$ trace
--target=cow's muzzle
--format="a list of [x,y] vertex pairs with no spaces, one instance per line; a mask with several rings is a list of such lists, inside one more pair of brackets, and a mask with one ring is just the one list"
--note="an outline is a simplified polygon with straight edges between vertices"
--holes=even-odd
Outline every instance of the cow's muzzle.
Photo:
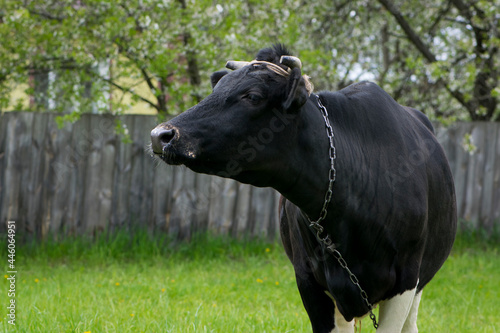
[[175,128],[167,128],[162,126],[158,126],[151,131],[151,135],[152,149],[155,154],[163,155],[172,141],[176,135],[176,131]]

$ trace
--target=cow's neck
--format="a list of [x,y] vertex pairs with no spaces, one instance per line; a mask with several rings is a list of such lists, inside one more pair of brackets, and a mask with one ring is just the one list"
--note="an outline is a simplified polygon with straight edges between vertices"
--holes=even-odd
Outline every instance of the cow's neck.
[[300,112],[300,124],[298,144],[290,161],[287,179],[282,180],[277,190],[309,216],[310,219],[317,219],[323,206],[326,192],[328,187],[330,166],[329,151],[330,146],[323,117],[317,103],[317,98],[313,95]]

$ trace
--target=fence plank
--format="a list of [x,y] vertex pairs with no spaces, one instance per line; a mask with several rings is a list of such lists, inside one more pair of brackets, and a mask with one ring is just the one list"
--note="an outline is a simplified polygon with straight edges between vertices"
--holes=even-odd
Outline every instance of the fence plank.
[[3,231],[5,227],[3,221],[7,221],[6,210],[3,206],[6,201],[7,196],[6,185],[6,172],[3,171],[6,170],[7,158],[6,153],[8,125],[12,117],[12,113],[0,113],[0,223],[0,231]]
[[453,174],[455,174],[457,169],[457,155],[455,138],[457,129],[456,126],[451,126],[447,128],[439,125],[435,126],[435,135],[437,139],[443,148],[448,160],[451,169]]
[[279,234],[279,221],[279,208],[279,200],[281,195],[278,191],[273,191],[272,195],[273,201],[273,203],[270,209],[270,216],[268,230],[268,237],[272,239],[278,236]]
[[179,214],[176,214],[178,218],[176,222],[178,226],[178,236],[181,238],[190,238],[193,231],[192,229],[193,221],[195,217],[195,201],[196,199],[194,193],[196,174],[186,169],[184,169],[183,181],[180,190],[178,203],[176,204],[175,208],[179,208],[178,209]]
[[215,231],[221,223],[220,222],[221,217],[220,216],[220,212],[222,208],[222,200],[220,194],[224,185],[224,179],[219,177],[212,177],[210,185],[210,191],[208,213],[208,230]]
[[[32,135],[32,159],[35,161],[40,161],[37,167],[30,166],[30,183],[29,188],[31,192],[29,196],[28,215],[28,219],[33,226],[37,231],[38,237],[45,239],[48,234],[51,222],[50,207],[54,192],[52,176],[52,172],[50,167],[50,163],[54,156],[53,147],[50,132],[49,123],[52,119],[51,114],[43,114],[33,122]],[[40,223],[36,222],[41,219]]]
[[235,210],[237,201],[236,197],[237,193],[237,184],[234,180],[228,179],[224,179],[223,186],[220,198],[221,200],[221,209],[219,213],[220,219],[220,223],[217,232],[225,235],[229,233],[232,223],[235,218],[236,214]]
[[195,213],[196,229],[195,229],[197,233],[202,233],[208,231],[209,219],[209,207],[211,199],[212,191],[212,177],[208,175],[202,174],[197,174],[196,179],[195,191],[196,195],[196,199],[194,205]]
[[470,159],[468,166],[469,171],[467,177],[467,183],[466,187],[467,191],[465,202],[464,218],[473,223],[476,227],[479,226],[479,215],[480,203],[482,199],[483,177],[485,158],[485,123],[474,123],[471,132],[471,137],[472,143],[477,147],[473,153],[473,158]]
[[29,220],[27,215],[29,202],[29,192],[27,196],[25,191],[29,185],[29,175],[31,160],[32,147],[31,142],[32,137],[30,135],[34,118],[34,114],[23,113],[16,116],[8,127],[7,150],[6,187],[6,191],[8,192],[6,210],[8,219],[16,221],[16,226],[17,230],[24,231],[31,235],[35,234],[37,225],[34,220]]
[[97,195],[99,202],[99,218],[98,225],[104,227],[102,228],[107,229],[109,221],[109,217],[111,213],[112,205],[112,192],[113,184],[112,184],[114,169],[114,161],[116,150],[113,142],[108,140],[104,145],[102,149],[102,158],[100,178],[100,187]]
[[477,181],[483,184],[483,189],[482,198],[479,202],[480,207],[478,207],[479,213],[478,217],[481,224],[481,227],[487,230],[491,230],[493,226],[493,216],[490,215],[492,206],[492,201],[490,198],[493,198],[494,175],[494,168],[496,145],[497,145],[496,138],[497,126],[493,123],[485,123],[484,126],[485,137],[484,146],[484,168],[482,172],[481,179]]
[[[111,227],[111,231],[128,226],[129,210],[129,204],[130,189],[132,170],[132,144],[128,144],[118,139],[116,142],[117,147],[115,157],[115,166],[113,190],[112,211],[110,219]],[[122,126],[124,126],[131,132],[133,132],[134,122],[134,118],[129,116],[121,117]]]
[[97,193],[99,208],[98,226],[103,228],[104,231],[108,228],[110,221],[110,217],[112,206],[113,176],[115,172],[115,163],[116,147],[118,139],[114,133],[115,124],[114,119],[110,116],[105,116],[99,119],[97,136],[102,137],[100,148],[101,158],[99,162],[100,168],[100,172],[99,176],[100,182],[100,187]]
[[150,133],[154,126],[156,121],[153,121],[154,118],[149,116],[137,116],[135,122],[135,131],[137,135],[134,139],[138,144],[139,149],[138,152],[138,157],[142,163],[142,181],[140,214],[137,223],[140,226],[147,226],[153,217],[152,210],[153,204],[152,195],[153,191],[152,188],[154,183],[153,165],[153,160],[151,160],[147,154],[146,149],[147,143],[150,143]]
[[172,205],[168,208],[170,208],[167,221],[167,227],[169,235],[178,236],[179,234],[180,226],[183,216],[187,215],[189,207],[187,205],[187,199],[184,194],[183,187],[184,178],[186,170],[183,168],[173,168],[173,179],[171,191],[172,191]]
[[453,135],[453,139],[456,155],[456,161],[455,163],[456,167],[454,177],[456,193],[458,216],[464,217],[466,208],[467,190],[467,181],[469,173],[470,153],[466,151],[462,148],[462,144],[463,138],[466,133],[470,133],[471,129],[471,124],[465,124],[462,126],[454,126],[452,131]]
[[52,117],[48,124],[54,156],[50,163],[50,167],[52,176],[53,198],[50,210],[51,221],[49,231],[52,234],[58,237],[60,233],[64,233],[64,229],[67,228],[67,222],[71,219],[69,213],[71,190],[77,187],[71,185],[76,183],[76,173],[74,171],[75,165],[72,156],[73,151],[70,144],[74,127],[74,124],[70,123],[65,124],[63,128],[58,129],[55,123],[54,117]]
[[[7,124],[6,126],[7,139],[5,140],[4,161],[4,169],[3,173],[5,174],[3,187],[6,194],[3,198],[2,206],[2,217],[6,220],[19,220],[19,216],[17,216],[17,212],[18,198],[20,194],[20,188],[18,185],[20,181],[20,170],[16,168],[17,158],[15,152],[17,148],[18,142],[15,138],[17,124],[21,122],[21,118],[17,116],[15,117],[6,117]],[[18,230],[22,230],[21,225],[26,221],[21,219],[17,225]]]
[[255,222],[252,229],[252,235],[260,237],[261,236],[268,236],[268,225],[270,221],[274,216],[272,213],[273,210],[274,212],[273,191],[275,191],[268,188],[253,188],[251,205],[252,215],[254,218]]
[[104,140],[102,133],[99,132],[98,127],[99,118],[95,117],[89,117],[85,115],[88,120],[87,134],[89,142],[89,149],[85,165],[85,171],[86,169],[83,197],[82,222],[84,221],[83,229],[87,232],[91,232],[95,230],[103,230],[105,226],[99,225],[99,211],[100,207],[99,198],[99,191],[101,187],[101,173],[102,151]]
[[64,131],[62,135],[60,131],[56,134],[61,137],[55,140],[61,145],[58,151],[60,156],[55,159],[52,165],[57,191],[61,196],[67,193],[67,198],[59,198],[56,208],[59,212],[63,211],[63,222],[54,230],[60,230],[66,234],[73,235],[79,233],[78,224],[81,219],[80,213],[81,199],[83,194],[82,179],[84,172],[83,164],[86,158],[89,142],[81,136],[84,131],[81,131],[87,120],[81,120],[74,124],[66,124],[65,127],[69,132]]
[[[491,205],[491,211],[489,215],[491,219],[491,223],[494,223],[495,225],[492,225],[490,230],[494,229],[494,228],[496,224],[497,229],[500,229],[500,126],[496,126],[496,148],[494,153],[493,172],[492,188]],[[488,200],[487,196],[485,199]]]
[[243,184],[238,184],[237,191],[236,207],[236,211],[231,232],[231,235],[234,237],[241,235],[245,236],[248,235],[248,228],[250,216],[251,189],[250,185]]
[[158,163],[154,164],[153,191],[153,203],[152,209],[154,216],[153,220],[149,227],[152,229],[158,228],[167,230],[166,226],[169,209],[169,204],[171,197],[171,193],[170,189],[172,184],[172,176],[171,167],[164,167]]
[[128,219],[129,225],[134,226],[139,225],[139,221],[141,217],[142,209],[142,192],[144,183],[143,182],[143,174],[145,171],[143,167],[144,163],[141,159],[144,146],[144,142],[140,142],[139,139],[141,137],[140,128],[137,118],[136,120],[135,118],[131,132],[133,142],[131,144],[131,175],[129,195]]

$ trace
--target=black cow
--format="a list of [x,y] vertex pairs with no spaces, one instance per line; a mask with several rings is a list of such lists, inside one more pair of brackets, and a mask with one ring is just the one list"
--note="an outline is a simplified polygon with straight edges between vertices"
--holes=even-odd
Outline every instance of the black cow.
[[449,255],[456,233],[456,207],[453,180],[444,152],[433,134],[433,128],[426,116],[417,110],[400,105],[374,83],[361,82],[336,92],[313,94],[307,77],[302,75],[299,60],[291,56],[284,46],[277,45],[259,51],[255,60],[249,63],[227,62],[232,72],[223,71],[212,74],[213,93],[198,104],[170,121],[159,125],[151,132],[152,152],[169,164],[183,164],[196,172],[218,175],[261,187],[272,187],[282,194],[280,205],[280,231],[285,250],[295,269],[297,285],[312,325],[313,332],[353,332],[353,319],[367,315],[376,304],[380,307],[378,332],[416,332],[417,313],[422,289],[434,276]]

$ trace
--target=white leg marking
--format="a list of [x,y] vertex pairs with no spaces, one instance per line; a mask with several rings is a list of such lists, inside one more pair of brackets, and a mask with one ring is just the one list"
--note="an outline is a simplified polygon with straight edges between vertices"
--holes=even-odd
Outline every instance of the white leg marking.
[[391,333],[402,332],[403,327],[410,311],[415,296],[416,288],[414,288],[392,298],[388,300],[380,302],[379,319],[379,326],[376,333]]
[[324,292],[332,299],[335,304],[335,313],[334,317],[335,321],[335,328],[330,332],[333,333],[354,333],[354,325],[355,321],[353,320],[349,322],[347,322],[339,311],[336,303],[333,297],[328,290]]
[[417,319],[419,304],[421,299],[422,293],[422,291],[421,291],[415,295],[410,311],[410,312],[404,324],[402,332],[405,333],[416,333],[418,332],[417,323]]
[[338,310],[337,306],[335,306],[335,327],[332,331],[331,333],[354,333],[354,320],[347,322],[342,315]]

